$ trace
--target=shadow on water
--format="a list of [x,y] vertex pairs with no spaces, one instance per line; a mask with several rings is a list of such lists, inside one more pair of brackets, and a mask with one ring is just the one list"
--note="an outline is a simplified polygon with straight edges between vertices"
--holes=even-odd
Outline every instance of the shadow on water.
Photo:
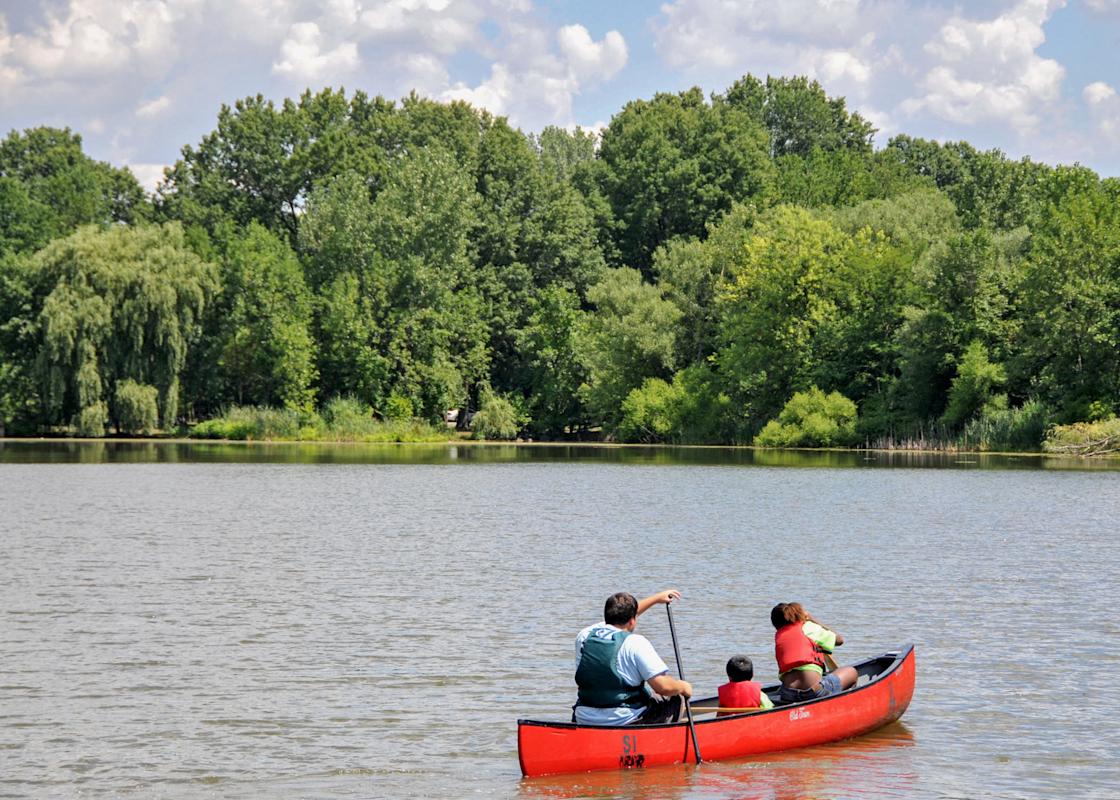
[[0,464],[28,463],[79,464],[223,463],[342,464],[435,464],[482,463],[486,464],[572,462],[661,465],[713,465],[818,468],[887,468],[1120,470],[1120,460],[1064,458],[1027,454],[940,453],[904,451],[846,451],[768,450],[739,447],[701,447],[540,444],[442,443],[437,444],[291,443],[164,441],[38,440],[0,439]]
[[738,798],[745,800],[811,800],[822,797],[858,797],[911,796],[918,786],[902,750],[915,745],[914,735],[904,723],[898,722],[868,735],[851,740],[735,761],[705,762],[699,769],[692,765],[625,771],[588,773],[522,779],[519,789],[521,798],[562,798],[566,800],[621,797],[648,800],[685,797]]

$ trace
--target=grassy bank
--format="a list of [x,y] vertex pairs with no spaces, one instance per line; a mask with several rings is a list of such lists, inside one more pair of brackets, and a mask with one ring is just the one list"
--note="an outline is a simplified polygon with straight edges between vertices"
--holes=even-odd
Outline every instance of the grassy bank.
[[193,425],[186,433],[190,439],[216,439],[250,441],[389,442],[446,442],[454,436],[447,428],[416,419],[375,419],[371,410],[354,400],[338,399],[328,403],[321,413],[303,413],[290,409],[233,406],[222,415]]

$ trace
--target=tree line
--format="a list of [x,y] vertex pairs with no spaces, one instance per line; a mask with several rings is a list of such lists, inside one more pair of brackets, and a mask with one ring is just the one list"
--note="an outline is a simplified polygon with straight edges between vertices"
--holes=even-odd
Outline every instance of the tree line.
[[87,157],[75,132],[45,127],[10,133],[0,144],[0,421],[8,433],[71,429],[87,435],[186,425],[236,406],[281,407],[308,418],[343,397],[377,418],[442,420],[450,408],[492,421],[496,435],[556,438],[593,434],[629,441],[692,443],[852,444],[936,436],[991,447],[1037,448],[1047,425],[1111,419],[1120,401],[1120,182],[1079,166],[1054,166],[900,134],[875,151],[870,123],[808,78],[745,78],[708,97],[696,88],[626,103],[600,135],[551,127],[529,135],[472,106],[409,96],[399,101],[330,89],[277,103],[256,95],[220,109],[214,131],[184,149],[153,195],[145,194],[130,172]]

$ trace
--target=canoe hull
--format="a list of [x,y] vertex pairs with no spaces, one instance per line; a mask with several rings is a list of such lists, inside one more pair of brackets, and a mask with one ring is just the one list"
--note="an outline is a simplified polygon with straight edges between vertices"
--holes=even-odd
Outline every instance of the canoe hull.
[[[695,726],[698,745],[704,760],[722,760],[815,745],[861,735],[901,718],[911,701],[915,680],[915,659],[913,646],[854,665],[869,681],[838,695],[780,707],[771,710],[718,718],[697,718]],[[522,773],[527,776],[599,770],[630,769],[695,762],[687,723],[615,727],[518,720],[518,747]],[[714,699],[692,701],[699,706],[717,705]]]

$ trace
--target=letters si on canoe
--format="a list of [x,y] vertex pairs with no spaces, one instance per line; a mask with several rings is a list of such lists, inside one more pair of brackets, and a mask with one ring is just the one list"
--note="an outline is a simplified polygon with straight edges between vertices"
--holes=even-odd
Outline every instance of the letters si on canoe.
[[[834,696],[779,706],[773,709],[718,717],[695,715],[697,742],[703,760],[729,759],[798,748],[854,737],[874,730],[900,718],[910,704],[915,684],[915,650],[913,645],[854,664],[860,677],[856,686]],[[526,777],[561,773],[638,768],[695,762],[687,721],[654,725],[604,726],[530,720],[518,720],[518,748],[521,770]],[[696,707],[718,706],[718,698],[692,699]],[[764,688],[771,698],[777,701],[778,684]]]

